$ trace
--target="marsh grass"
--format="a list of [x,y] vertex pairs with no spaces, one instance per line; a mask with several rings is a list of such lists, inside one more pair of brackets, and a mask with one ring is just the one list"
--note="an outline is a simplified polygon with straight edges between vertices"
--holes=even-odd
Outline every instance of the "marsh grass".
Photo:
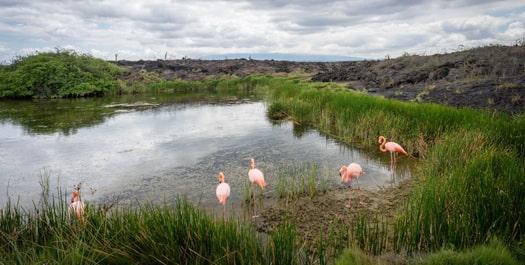
[[[356,143],[373,148],[377,147],[377,137],[383,134],[401,144],[413,156],[423,158],[421,173],[413,177],[417,184],[405,206],[400,209],[395,220],[378,220],[375,216],[361,217],[349,234],[366,253],[377,254],[390,250],[411,252],[420,251],[433,251],[449,247],[463,249],[486,243],[495,235],[508,244],[523,242],[525,219],[521,209],[525,209],[525,164],[525,115],[513,116],[469,109],[459,109],[433,104],[413,104],[384,99],[364,96],[360,93],[329,88],[318,89],[316,84],[292,84],[285,81],[276,84],[271,93],[271,103],[269,109],[288,114],[296,123],[313,125],[321,131],[348,143]],[[392,232],[384,231],[393,224]]]
[[57,263],[76,264],[253,264],[304,264],[312,258],[300,250],[294,225],[289,223],[273,230],[266,241],[257,233],[251,222],[236,218],[217,218],[206,212],[193,206],[183,198],[178,199],[175,206],[149,204],[138,204],[134,206],[118,206],[111,208],[86,204],[85,219],[84,224],[67,216],[67,201],[61,192],[57,197],[49,193],[47,179],[42,179],[42,195],[58,198],[49,200],[42,199],[40,204],[35,204],[35,209],[28,211],[9,201],[0,213],[0,264],[53,264]]
[[315,163],[306,162],[298,165],[297,164],[289,165],[284,164],[279,166],[278,175],[278,197],[286,199],[295,199],[301,196],[306,196],[313,197],[325,191],[330,188],[330,179],[326,173],[321,171],[321,168]]
[[492,239],[487,245],[475,247],[476,248],[469,249],[463,252],[459,252],[452,250],[445,250],[434,253],[419,259],[415,259],[411,264],[423,265],[427,264],[430,265],[455,264],[459,265],[482,264],[516,265],[520,263],[498,239]]
[[[462,249],[473,245],[487,243],[493,236],[498,236],[506,242],[523,239],[523,232],[525,221],[522,211],[525,206],[525,201],[522,193],[525,188],[525,171],[523,165],[523,161],[507,150],[499,150],[492,141],[484,136],[480,132],[466,131],[460,131],[456,134],[448,135],[441,144],[435,146],[434,152],[425,165],[423,175],[425,179],[420,187],[414,191],[405,208],[405,214],[398,221],[399,240],[412,251],[422,249],[438,249],[442,247],[451,246]],[[438,159],[441,157],[448,157],[448,159]]]
[[271,236],[268,241],[268,246],[271,251],[267,251],[269,255],[268,260],[276,261],[280,264],[297,264],[299,260],[299,256],[300,250],[296,241],[296,228],[294,224],[285,219],[281,226],[271,232]]
[[119,81],[121,93],[142,93],[149,92],[158,93],[173,92],[177,93],[184,92],[205,92],[209,93],[226,92],[230,92],[249,93],[254,92],[256,88],[262,89],[267,83],[269,78],[255,75],[242,78],[222,78],[199,81],[171,80],[166,80],[160,77],[159,73],[153,72],[142,71],[134,72],[127,82],[120,80]]

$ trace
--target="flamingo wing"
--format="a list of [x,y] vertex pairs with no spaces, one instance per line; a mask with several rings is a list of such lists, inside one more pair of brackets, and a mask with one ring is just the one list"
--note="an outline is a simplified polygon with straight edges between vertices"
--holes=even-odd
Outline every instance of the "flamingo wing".
[[406,155],[408,155],[408,154],[402,147],[402,146],[394,142],[387,142],[385,145],[386,149],[391,152],[397,152],[402,153]]
[[72,215],[74,214],[77,218],[81,219],[83,215],[84,211],[84,203],[80,201],[75,201],[70,204],[69,209],[68,209],[70,214]]
[[219,201],[219,204],[224,204],[230,195],[230,186],[226,183],[222,183],[218,185],[216,191],[216,195]]
[[249,174],[248,172],[249,179],[253,184],[257,184],[262,188],[266,187],[267,185],[267,183],[265,182],[263,173],[258,169],[254,168],[255,169],[250,169]]
[[355,163],[351,163],[347,168],[347,176],[350,178],[357,178],[364,173],[361,166],[359,164]]

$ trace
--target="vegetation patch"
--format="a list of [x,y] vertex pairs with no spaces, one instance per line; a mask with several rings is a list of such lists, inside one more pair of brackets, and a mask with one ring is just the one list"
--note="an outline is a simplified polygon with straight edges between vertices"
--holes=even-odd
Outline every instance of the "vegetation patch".
[[57,49],[56,52],[41,53],[17,58],[12,64],[0,67],[0,97],[19,98],[43,98],[96,96],[100,96],[109,93],[117,93],[119,88],[117,82],[117,78],[122,72],[121,68],[103,60],[94,58],[86,54],[78,54],[74,51],[68,50]]

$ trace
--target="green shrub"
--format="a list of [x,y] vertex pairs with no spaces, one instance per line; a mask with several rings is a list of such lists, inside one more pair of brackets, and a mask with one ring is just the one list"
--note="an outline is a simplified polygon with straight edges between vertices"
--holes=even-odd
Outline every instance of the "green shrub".
[[103,95],[107,93],[116,93],[118,89],[117,82],[117,77],[122,71],[122,69],[113,64],[86,54],[79,54],[73,51],[57,49],[57,52],[51,52],[41,53],[17,58],[11,65],[0,67],[0,97],[19,98],[31,98],[77,97],[95,95]]

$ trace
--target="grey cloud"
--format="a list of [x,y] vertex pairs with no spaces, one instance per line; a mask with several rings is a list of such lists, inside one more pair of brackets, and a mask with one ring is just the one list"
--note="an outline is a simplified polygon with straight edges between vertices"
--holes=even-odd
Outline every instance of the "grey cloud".
[[457,21],[456,23],[447,21],[447,22],[442,23],[442,28],[445,34],[458,34],[463,35],[467,39],[477,40],[491,38],[496,38],[497,34],[497,27],[491,23],[480,23],[480,21]]
[[457,46],[460,42],[481,43],[498,39],[511,43],[521,32],[525,32],[525,5],[508,0],[490,1],[461,0],[457,1],[389,0],[327,0],[272,0],[268,1],[250,0],[241,1],[233,0],[214,1],[210,0],[179,0],[175,1],[159,0],[137,2],[107,0],[75,1],[27,1],[3,0],[0,4],[0,62],[28,49],[39,49],[43,47],[70,46],[97,52],[96,56],[111,56],[117,51],[124,56],[128,54],[136,59],[146,59],[155,51],[172,49],[191,57],[198,57],[219,51],[226,53],[241,51],[246,52],[317,53],[363,57],[383,57],[386,53],[395,56],[411,50],[435,50]]

